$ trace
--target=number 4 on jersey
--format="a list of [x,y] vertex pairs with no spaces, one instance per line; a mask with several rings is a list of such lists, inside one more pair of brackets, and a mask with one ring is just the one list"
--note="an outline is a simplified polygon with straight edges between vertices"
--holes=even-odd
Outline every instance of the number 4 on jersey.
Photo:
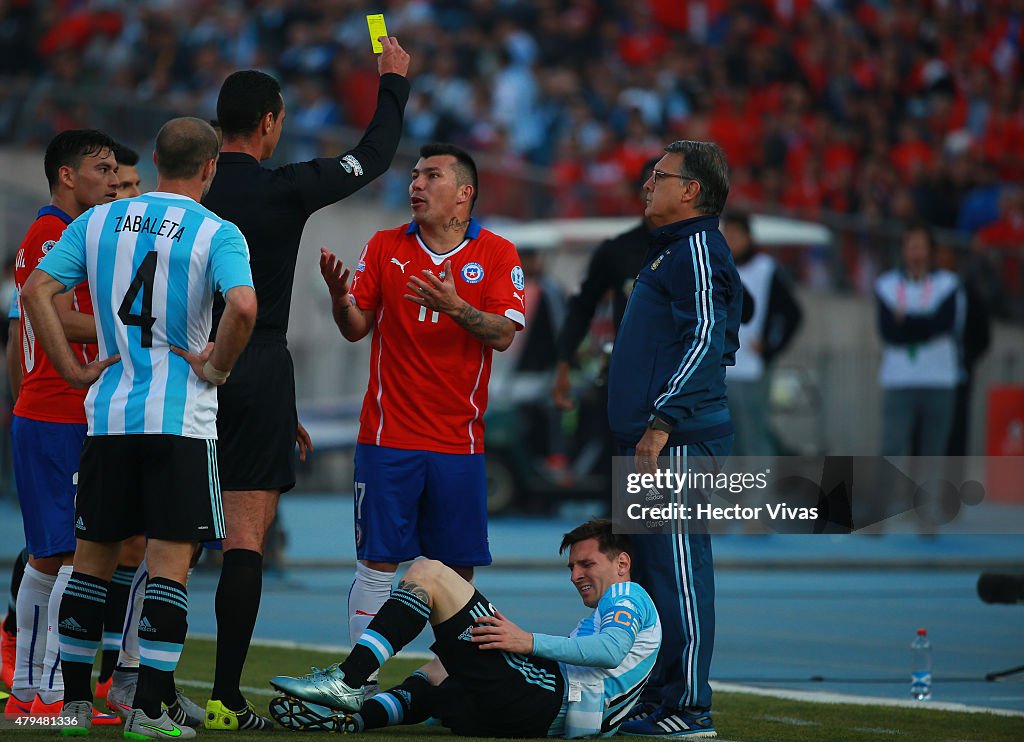
[[[155,279],[157,263],[157,251],[149,251],[139,267],[124,297],[118,310],[118,317],[125,326],[139,326],[141,330],[141,345],[145,348],[151,348],[153,343],[152,328],[156,320],[152,313],[153,290]],[[141,314],[132,314],[131,309],[140,291],[142,292],[142,301]]]

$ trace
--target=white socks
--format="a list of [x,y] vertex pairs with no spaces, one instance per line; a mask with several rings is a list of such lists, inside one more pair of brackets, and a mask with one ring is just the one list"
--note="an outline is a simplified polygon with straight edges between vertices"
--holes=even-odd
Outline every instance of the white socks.
[[17,628],[16,659],[12,693],[21,702],[30,702],[42,684],[41,678],[44,658],[47,646],[47,627],[49,599],[57,577],[46,574],[27,564],[23,579],[18,592],[17,603]]
[[[355,569],[355,578],[349,592],[349,628],[351,646],[355,645],[379,610],[390,597],[392,583],[396,572],[386,572],[372,569],[357,561]],[[375,672],[368,678],[372,682],[376,682],[377,673]]]
[[138,668],[140,653],[139,647],[138,626],[144,600],[148,578],[148,562],[144,559],[136,570],[131,589],[128,608],[125,615],[125,622],[123,628],[123,639],[116,668]]
[[59,650],[59,631],[58,626],[60,605],[63,594],[73,572],[73,565],[65,565],[60,567],[50,595],[48,606],[48,626],[45,643],[45,651],[39,688],[40,700],[47,705],[63,699],[64,685]]

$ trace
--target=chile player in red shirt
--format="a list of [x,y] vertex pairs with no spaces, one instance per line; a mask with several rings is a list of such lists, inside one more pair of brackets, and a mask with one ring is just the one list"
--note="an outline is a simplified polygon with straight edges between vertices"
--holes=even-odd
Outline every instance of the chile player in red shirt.
[[[22,310],[20,323],[22,378],[11,429],[15,475],[30,559],[18,595],[18,632],[14,683],[5,714],[9,718],[28,712],[42,714],[59,712],[63,691],[58,650],[57,609],[70,573],[76,542],[74,506],[79,459],[86,434],[85,389],[74,389],[58,374],[35,339],[30,320]],[[44,167],[51,193],[51,203],[41,209],[22,242],[17,255],[15,279],[19,293],[36,265],[60,238],[68,223],[95,205],[114,200],[118,183],[114,141],[97,130],[69,130],[56,135],[47,148]],[[87,363],[97,358],[96,335],[88,286],[84,283],[57,298],[56,303],[66,333],[81,361]]]
[[493,350],[504,351],[525,324],[525,281],[517,252],[510,242],[480,227],[470,216],[477,192],[476,165],[466,152],[449,144],[422,146],[409,188],[413,219],[409,224],[376,233],[363,250],[349,291],[349,272],[331,252],[322,249],[321,271],[331,295],[334,319],[345,339],[356,342],[373,330],[370,380],[363,404],[355,460],[356,577],[349,596],[350,632],[353,645],[389,594],[391,581],[399,563],[423,556],[443,561],[469,581],[475,567],[491,563],[487,539],[483,422]]

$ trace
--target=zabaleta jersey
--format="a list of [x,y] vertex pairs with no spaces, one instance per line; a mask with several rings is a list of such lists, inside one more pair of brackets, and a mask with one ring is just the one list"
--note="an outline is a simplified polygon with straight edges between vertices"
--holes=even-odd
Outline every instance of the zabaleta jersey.
[[94,207],[73,222],[38,267],[69,288],[88,278],[95,316],[101,359],[120,353],[121,361],[105,369],[97,382],[90,386],[85,404],[90,435],[167,434],[206,439],[216,439],[217,388],[199,379],[186,361],[169,350],[172,345],[198,352],[206,347],[211,329],[213,294],[252,284],[247,245],[239,230],[190,198],[172,193],[155,192]]
[[484,413],[488,400],[488,386],[493,351],[443,313],[431,311],[403,297],[411,292],[407,287],[410,277],[428,269],[440,277],[446,261],[450,260],[458,295],[478,310],[510,318],[520,331],[525,325],[525,280],[515,245],[471,221],[464,242],[446,254],[436,254],[422,241],[416,222],[376,233],[361,254],[351,292],[359,309],[375,311],[369,381],[361,412],[358,442],[392,448],[459,454],[478,454],[484,451]]
[[637,583],[625,582],[612,585],[606,590],[593,614],[582,620],[568,638],[535,633],[533,655],[559,661],[566,681],[567,696],[559,735],[569,738],[614,735],[642,692],[653,669],[661,643],[662,633],[659,616],[650,595]]

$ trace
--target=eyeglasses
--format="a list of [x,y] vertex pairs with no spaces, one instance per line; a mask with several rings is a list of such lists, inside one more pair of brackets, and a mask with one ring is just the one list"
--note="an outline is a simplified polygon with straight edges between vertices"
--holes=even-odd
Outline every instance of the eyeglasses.
[[659,177],[666,178],[676,178],[688,181],[697,181],[697,179],[686,175],[678,174],[674,174],[659,170],[655,168],[652,170],[651,177],[654,186],[656,187],[658,182]]

